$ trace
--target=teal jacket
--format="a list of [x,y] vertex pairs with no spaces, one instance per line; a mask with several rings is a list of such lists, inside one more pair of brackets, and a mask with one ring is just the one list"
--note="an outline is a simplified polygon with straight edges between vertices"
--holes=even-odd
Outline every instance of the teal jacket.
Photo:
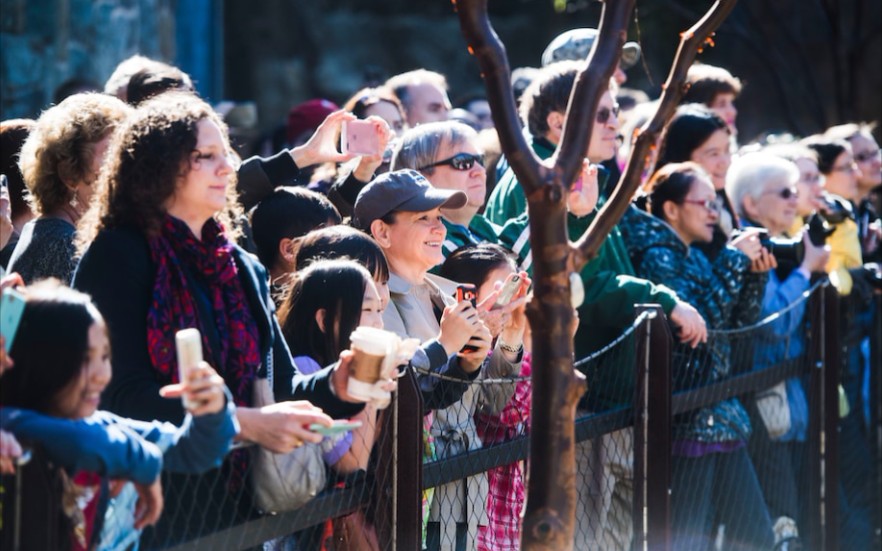
[[448,232],[442,245],[442,250],[445,258],[449,256],[452,252],[461,247],[467,245],[476,245],[482,243],[498,243],[501,228],[491,222],[481,214],[475,214],[467,227],[461,225],[442,218],[442,222]]

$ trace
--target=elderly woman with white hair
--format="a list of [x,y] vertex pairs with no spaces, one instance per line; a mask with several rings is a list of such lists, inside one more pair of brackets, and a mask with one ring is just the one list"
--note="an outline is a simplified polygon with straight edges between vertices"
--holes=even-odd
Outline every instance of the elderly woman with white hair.
[[[796,519],[800,517],[799,504],[806,496],[798,496],[800,457],[804,457],[808,424],[808,405],[805,393],[799,378],[795,377],[785,381],[787,407],[790,415],[790,425],[783,434],[754,416],[754,429],[749,448],[772,518],[776,520],[776,541],[795,534]],[[781,238],[792,228],[797,215],[799,170],[793,162],[772,154],[759,152],[741,156],[733,164],[727,176],[726,189],[744,226],[758,226],[764,228],[772,238]],[[828,247],[813,245],[806,232],[801,235],[804,252],[797,265],[778,259],[778,269],[770,271],[764,294],[761,319],[798,301],[809,286],[812,272],[823,272],[829,253]],[[785,312],[775,321],[766,325],[754,351],[754,369],[760,369],[794,360],[805,353],[804,335],[799,329],[803,321],[805,302]]]

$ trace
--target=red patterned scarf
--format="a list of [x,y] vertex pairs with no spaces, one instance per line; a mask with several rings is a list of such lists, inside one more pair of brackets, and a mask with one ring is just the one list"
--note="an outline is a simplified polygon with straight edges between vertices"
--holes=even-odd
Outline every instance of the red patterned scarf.
[[[194,327],[201,330],[205,357],[211,364],[216,357],[221,365],[213,365],[229,387],[238,406],[249,406],[252,400],[252,386],[261,360],[259,350],[259,336],[231,253],[233,246],[226,237],[220,224],[211,219],[203,226],[201,241],[196,238],[184,222],[167,214],[160,233],[148,241],[152,259],[157,269],[152,298],[147,317],[147,334],[149,354],[154,368],[165,382],[179,382],[174,338],[177,330]],[[210,320],[200,319],[194,292],[187,277],[187,271],[204,280],[214,319]],[[219,336],[220,350],[213,350],[205,328],[213,321]]]

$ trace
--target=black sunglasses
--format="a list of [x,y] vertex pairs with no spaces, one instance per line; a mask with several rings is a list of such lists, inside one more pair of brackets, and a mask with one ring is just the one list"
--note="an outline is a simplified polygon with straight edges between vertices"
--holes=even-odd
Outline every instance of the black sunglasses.
[[448,165],[458,171],[465,171],[470,170],[474,167],[475,163],[483,167],[484,165],[484,156],[481,154],[460,153],[451,157],[422,167],[416,170],[421,171],[430,168],[444,165]]
[[764,193],[768,194],[772,194],[776,195],[785,200],[788,200],[792,197],[798,197],[798,192],[796,189],[787,187],[779,190],[769,190]]
[[611,115],[618,117],[620,110],[619,106],[616,106],[611,109],[606,107],[604,107],[597,110],[595,119],[598,124],[606,124],[609,120]]

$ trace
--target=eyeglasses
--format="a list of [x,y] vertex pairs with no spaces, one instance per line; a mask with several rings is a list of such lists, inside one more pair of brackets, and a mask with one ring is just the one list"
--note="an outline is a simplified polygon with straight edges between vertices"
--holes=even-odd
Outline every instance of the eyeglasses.
[[484,165],[484,156],[481,154],[460,153],[451,157],[422,167],[416,170],[420,171],[437,166],[448,165],[458,171],[467,171],[472,169],[476,163],[483,167]]
[[768,190],[763,193],[766,194],[772,194],[776,195],[785,200],[788,200],[792,198],[797,198],[799,194],[797,189],[788,187],[777,190]]
[[878,147],[873,151],[867,151],[856,153],[854,156],[854,160],[858,163],[862,163],[867,162],[880,157],[880,153],[882,152]]
[[720,212],[720,205],[716,201],[711,199],[705,200],[697,200],[683,199],[682,201],[683,203],[692,204],[704,207],[708,211],[712,213],[719,214]]
[[851,163],[845,165],[839,166],[835,166],[831,168],[831,172],[839,172],[848,173],[860,171],[857,165],[853,160]]
[[611,109],[606,107],[600,108],[596,113],[595,119],[598,124],[607,124],[609,120],[611,115],[618,117],[620,110],[619,106],[616,106]]

